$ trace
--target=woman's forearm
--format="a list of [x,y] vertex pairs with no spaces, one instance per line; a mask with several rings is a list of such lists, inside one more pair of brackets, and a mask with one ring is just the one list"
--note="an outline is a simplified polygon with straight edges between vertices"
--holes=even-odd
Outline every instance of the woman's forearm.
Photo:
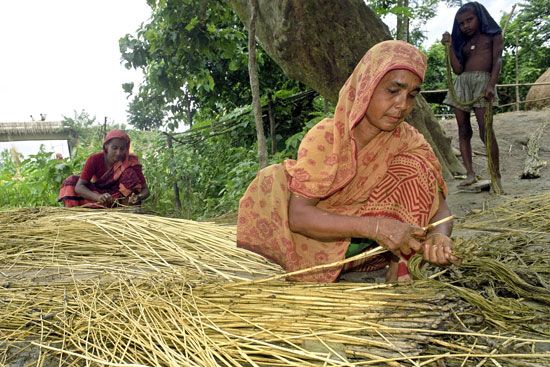
[[289,207],[289,226],[292,231],[308,237],[323,241],[340,240],[344,238],[356,237],[363,238],[373,238],[376,234],[376,225],[380,218],[368,217],[357,217],[334,214],[325,211],[314,206],[298,206],[292,205],[292,197]]
[[100,194],[94,192],[87,188],[84,183],[83,183],[79,180],[76,185],[75,188],[75,192],[82,197],[89,200],[98,201],[100,196]]
[[[429,223],[433,223],[437,221],[450,216],[451,212],[442,193],[439,193],[439,204],[438,209],[432,218],[431,218]],[[450,237],[452,232],[453,224],[452,220],[440,224],[435,227],[428,232],[431,233],[440,233]]]

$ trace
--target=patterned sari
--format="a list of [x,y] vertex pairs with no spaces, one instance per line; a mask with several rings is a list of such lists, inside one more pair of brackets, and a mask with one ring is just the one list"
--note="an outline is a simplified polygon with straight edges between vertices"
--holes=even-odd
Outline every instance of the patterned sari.
[[[399,69],[409,70],[423,79],[426,65],[426,57],[412,46],[402,41],[386,41],[376,45],[367,52],[340,91],[339,98],[334,117],[323,120],[308,132],[301,143],[297,160],[288,160],[281,164],[268,167],[259,172],[240,201],[237,230],[237,245],[260,254],[280,265],[289,272],[343,260],[351,239],[343,238],[338,241],[319,241],[291,231],[288,222],[288,205],[291,192],[310,199],[319,199],[317,207],[328,212],[344,215],[385,217],[424,227],[439,208],[439,191],[446,195],[446,186],[443,180],[439,163],[428,143],[416,129],[404,122],[391,132],[381,132],[358,152],[353,128],[363,119],[374,90],[383,76],[389,71]],[[344,267],[340,266],[306,273],[293,278],[297,280],[321,282],[331,282],[336,280]],[[347,267],[374,270],[384,267],[389,261],[386,255]],[[407,276],[406,258],[402,254],[398,270],[398,277]]]
[[[86,186],[92,191],[100,194],[109,193],[115,200],[127,197],[134,193],[139,193],[145,185],[145,182],[137,156],[127,153],[124,160],[115,162],[104,174],[99,177],[94,176]],[[92,200],[86,199],[80,196],[74,191],[80,175],[73,175],[66,178],[62,184],[58,198],[58,202],[63,200],[65,207],[84,206],[98,208],[103,207]],[[106,153],[106,145],[112,138],[118,138],[127,141],[128,151],[130,144],[130,138],[126,133],[120,130],[111,130],[104,139],[104,151],[97,154],[104,156]]]

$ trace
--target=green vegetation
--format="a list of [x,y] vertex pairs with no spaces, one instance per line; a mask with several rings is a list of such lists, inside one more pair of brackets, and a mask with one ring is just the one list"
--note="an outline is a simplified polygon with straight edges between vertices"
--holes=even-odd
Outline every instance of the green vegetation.
[[[129,84],[122,85],[130,97],[129,109],[133,150],[140,157],[152,195],[143,205],[158,214],[196,219],[215,217],[237,209],[238,200],[257,171],[256,135],[250,104],[251,99],[247,67],[247,31],[225,1],[213,0],[207,3],[187,0],[149,1],[153,14],[150,22],[141,26],[133,36],[129,34],[120,39],[120,47],[123,61],[127,67],[143,69],[145,78],[139,87]],[[71,159],[57,160],[44,150],[23,160],[16,154],[4,151],[0,156],[0,207],[58,205],[56,198],[62,180],[71,174],[79,173],[88,154],[100,150],[105,129],[125,126],[100,126],[93,117],[83,111],[66,118],[64,122],[78,132],[79,142]],[[298,145],[306,130],[333,109],[322,98],[303,85],[287,77],[262,49],[258,48],[258,58],[262,107],[270,162],[280,162],[295,155]],[[520,46],[518,52],[521,82],[532,82],[550,66],[550,25],[546,14],[550,14],[550,0],[536,0],[521,3],[507,27],[503,70],[500,84],[515,82],[515,39],[517,34]],[[411,3],[409,12],[403,10],[400,2],[376,2],[377,11],[418,17],[409,30],[417,42],[422,39],[418,25],[434,14],[420,11],[423,6],[433,10],[436,4],[429,1]],[[443,46],[437,43],[426,49],[430,65],[423,90],[446,88]],[[503,104],[514,100],[513,88],[500,93]],[[175,188],[180,196],[181,210],[177,210]],[[173,137],[172,148],[168,148],[168,135]]]

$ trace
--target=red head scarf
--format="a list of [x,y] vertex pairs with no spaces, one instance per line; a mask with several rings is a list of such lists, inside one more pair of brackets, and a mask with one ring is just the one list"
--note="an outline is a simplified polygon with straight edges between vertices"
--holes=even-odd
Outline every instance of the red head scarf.
[[115,138],[117,138],[125,141],[126,143],[126,148],[129,153],[131,140],[129,136],[125,131],[117,129],[116,129],[109,131],[106,135],[103,141],[103,149],[106,153],[107,149],[106,146],[109,142],[111,140]]
[[[339,98],[333,118],[326,119],[317,124],[304,138],[298,153],[298,160],[285,160],[285,167],[290,177],[290,190],[310,198],[325,198],[345,186],[354,176],[357,171],[357,153],[353,128],[363,119],[375,89],[381,80],[389,71],[400,69],[411,71],[423,80],[427,64],[427,57],[413,46],[403,41],[392,40],[379,43],[372,47],[363,57],[340,91]],[[384,149],[388,162],[401,151],[419,149],[425,151],[429,160],[433,160],[435,169],[440,172],[440,167],[430,147],[415,129],[406,123],[402,123],[393,132],[381,132],[365,149],[379,150]]]

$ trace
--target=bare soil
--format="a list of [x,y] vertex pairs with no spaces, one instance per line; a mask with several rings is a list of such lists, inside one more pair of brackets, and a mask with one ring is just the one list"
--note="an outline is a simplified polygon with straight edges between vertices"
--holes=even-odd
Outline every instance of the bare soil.
[[[534,195],[550,190],[550,166],[543,167],[540,172],[541,177],[536,179],[521,179],[527,156],[527,143],[534,132],[545,122],[550,122],[550,110],[508,112],[494,115],[493,124],[500,150],[500,162],[504,195],[494,195],[488,191],[477,193],[461,191],[457,186],[461,181],[460,179],[448,180],[449,194],[447,200],[452,212],[460,218],[470,213],[492,207],[502,202],[527,195]],[[474,152],[473,161],[476,174],[483,179],[490,179],[485,152],[485,148],[479,136],[475,115],[472,113],[472,126],[474,133],[472,140],[472,147]],[[550,163],[550,123],[545,129],[540,142],[539,159]],[[452,145],[458,153],[458,133],[457,124],[455,119],[441,121],[442,126],[448,137],[452,137]]]

